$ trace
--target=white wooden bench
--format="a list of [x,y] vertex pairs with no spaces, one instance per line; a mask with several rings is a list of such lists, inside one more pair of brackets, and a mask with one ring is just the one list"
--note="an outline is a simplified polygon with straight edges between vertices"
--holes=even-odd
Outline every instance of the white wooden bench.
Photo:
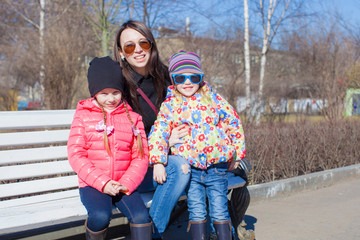
[[[68,163],[66,146],[71,124],[75,110],[46,110],[42,111],[0,112],[0,239],[11,239],[19,236],[34,235],[37,229],[52,228],[66,224],[84,221],[86,217],[86,211],[79,198],[77,177]],[[245,181],[238,177],[230,180],[229,189],[245,186]],[[151,203],[152,193],[141,193],[145,203],[148,208]]]

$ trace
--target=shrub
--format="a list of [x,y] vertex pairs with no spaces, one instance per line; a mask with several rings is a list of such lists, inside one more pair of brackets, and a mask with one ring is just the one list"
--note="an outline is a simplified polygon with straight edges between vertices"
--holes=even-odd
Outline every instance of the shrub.
[[304,120],[293,123],[264,123],[258,126],[249,124],[244,126],[247,152],[247,157],[252,164],[254,171],[252,183],[260,183],[293,177],[314,172],[356,164],[360,162],[360,121],[353,121],[348,119],[336,123],[324,121],[316,122],[312,122]]

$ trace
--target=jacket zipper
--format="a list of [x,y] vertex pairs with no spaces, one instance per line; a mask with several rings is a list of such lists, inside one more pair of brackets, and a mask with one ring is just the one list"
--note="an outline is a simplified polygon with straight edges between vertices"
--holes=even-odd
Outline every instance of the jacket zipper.
[[[114,149],[113,144],[115,144],[115,141],[110,141],[110,139],[113,140],[114,138],[115,132],[115,128],[114,130],[110,135],[110,137],[108,136],[110,150],[111,150],[110,160],[108,161],[110,161],[109,166],[110,164],[110,175],[111,179],[114,179]],[[107,122],[106,126],[113,126],[113,117],[111,113],[106,113],[107,115]]]

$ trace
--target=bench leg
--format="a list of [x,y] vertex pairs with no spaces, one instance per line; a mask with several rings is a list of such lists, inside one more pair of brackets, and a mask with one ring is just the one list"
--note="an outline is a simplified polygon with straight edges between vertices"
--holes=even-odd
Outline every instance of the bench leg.
[[151,240],[152,238],[152,222],[148,223],[142,224],[136,224],[130,223],[131,236],[131,240]]

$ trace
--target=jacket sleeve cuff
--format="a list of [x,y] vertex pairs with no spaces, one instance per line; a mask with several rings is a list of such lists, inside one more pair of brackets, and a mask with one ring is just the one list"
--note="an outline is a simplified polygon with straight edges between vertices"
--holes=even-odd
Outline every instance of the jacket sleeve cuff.
[[101,177],[96,180],[93,185],[94,188],[103,193],[103,190],[105,186],[111,179],[112,178],[110,178],[106,176],[107,177],[103,176],[105,177]]

